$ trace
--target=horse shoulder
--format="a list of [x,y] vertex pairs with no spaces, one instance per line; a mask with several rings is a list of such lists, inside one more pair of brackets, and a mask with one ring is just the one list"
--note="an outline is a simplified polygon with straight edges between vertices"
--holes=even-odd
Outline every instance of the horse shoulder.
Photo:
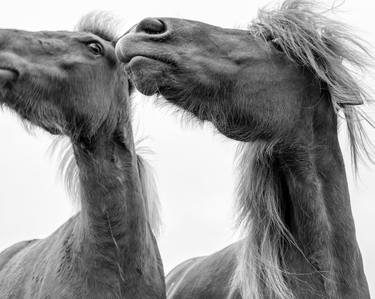
[[39,240],[28,240],[19,242],[11,246],[0,253],[0,298],[12,298],[12,296],[16,298],[20,297],[20,291],[22,294],[23,290],[15,290],[14,287],[21,279],[22,273],[21,271],[15,271],[13,264],[19,264],[20,260],[19,256],[23,254],[24,251],[28,251],[29,248]]
[[0,253],[0,274],[2,270],[9,261],[22,250],[26,248],[30,245],[34,243],[38,239],[35,239],[31,240],[21,241],[12,245],[4,250]]
[[236,261],[237,243],[236,243],[208,256],[190,259],[182,263],[173,269],[166,277],[167,291],[167,297],[171,299],[174,298],[184,299],[191,298],[211,298],[224,299],[228,298],[230,290],[229,289]]
[[11,246],[0,254],[0,298],[29,298],[40,297],[45,294],[47,299],[49,294],[56,294],[54,290],[49,289],[50,281],[57,279],[61,271],[62,264],[69,263],[67,248],[67,241],[72,235],[76,220],[76,217],[72,217],[47,238],[20,242]]

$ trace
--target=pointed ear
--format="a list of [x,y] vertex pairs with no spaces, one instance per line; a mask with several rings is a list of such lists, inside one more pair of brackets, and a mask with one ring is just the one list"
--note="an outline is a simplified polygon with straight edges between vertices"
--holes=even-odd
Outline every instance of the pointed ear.
[[354,98],[346,101],[338,99],[337,102],[338,105],[343,107],[344,106],[355,106],[364,104],[364,101],[360,98]]
[[[353,93],[353,97],[344,97],[336,98],[336,104],[341,107],[348,106],[353,106],[365,104],[364,103],[363,99],[359,96],[355,96]],[[322,36],[322,39],[327,48],[334,53],[336,53],[341,52],[336,49],[340,47],[337,44],[337,40],[326,32],[325,31],[325,35]],[[338,63],[342,64],[344,60],[344,57],[338,55],[337,60],[338,58]]]

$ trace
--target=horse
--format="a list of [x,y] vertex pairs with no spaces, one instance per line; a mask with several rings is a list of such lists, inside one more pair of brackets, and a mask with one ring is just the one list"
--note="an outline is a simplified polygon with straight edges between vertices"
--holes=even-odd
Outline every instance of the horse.
[[82,19],[75,31],[46,31],[34,32],[6,29],[0,29],[0,103],[17,113],[24,122],[43,129],[54,135],[68,137],[71,147],[62,149],[62,171],[68,184],[75,193],[81,207],[80,211],[45,239],[24,241],[11,246],[0,254],[0,298],[162,298],[166,297],[163,267],[154,233],[157,216],[156,210],[157,194],[146,162],[136,154],[131,121],[129,80],[122,65],[115,55],[116,27],[111,17],[103,13],[90,14]]
[[354,168],[360,157],[371,159],[371,143],[366,143],[366,132],[361,120],[368,119],[361,105],[372,99],[356,76],[356,70],[364,70],[373,63],[373,58],[362,41],[344,24],[323,13],[313,1],[287,0],[277,7],[261,10],[247,30],[223,28],[195,21],[172,18],[146,18],[119,39],[116,45],[116,54],[123,63],[136,88],[145,95],[157,95],[199,121],[210,121],[220,133],[239,142],[237,201],[239,226],[243,233],[243,239],[209,256],[193,258],[179,265],[169,273],[166,279],[168,298],[281,298],[370,298],[361,255],[357,242],[343,158],[338,139],[338,125],[341,120],[347,124]]

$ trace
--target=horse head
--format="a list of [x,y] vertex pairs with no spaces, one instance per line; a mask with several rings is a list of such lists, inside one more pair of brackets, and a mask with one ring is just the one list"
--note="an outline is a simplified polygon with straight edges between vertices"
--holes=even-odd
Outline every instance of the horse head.
[[126,110],[128,94],[127,77],[115,54],[114,41],[115,37],[108,32],[100,31],[99,18],[85,18],[85,22],[81,24],[77,31],[46,31],[34,32],[6,29],[0,30],[0,102],[15,111],[24,119],[54,134],[63,134],[75,139],[84,137],[89,139],[100,129],[105,131],[112,130],[116,126],[122,112]]

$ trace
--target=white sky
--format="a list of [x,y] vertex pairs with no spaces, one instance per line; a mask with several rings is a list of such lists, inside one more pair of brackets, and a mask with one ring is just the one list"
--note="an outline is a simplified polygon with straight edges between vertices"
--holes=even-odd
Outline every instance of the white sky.
[[[146,143],[154,153],[151,158],[156,173],[163,210],[164,230],[159,242],[166,272],[178,263],[193,256],[209,254],[222,248],[234,240],[232,213],[234,177],[232,165],[236,143],[216,134],[209,126],[202,128],[183,125],[177,116],[167,109],[156,107],[151,99],[138,96],[137,125],[141,134],[149,137]],[[31,137],[10,112],[0,112],[0,243],[1,250],[20,240],[45,237],[50,234],[73,214],[74,210],[56,174],[57,163],[46,154],[52,137],[40,132]],[[166,0],[119,1],[111,0],[72,1],[30,0],[10,1],[1,0],[0,28],[15,28],[29,30],[71,30],[81,15],[93,10],[110,10],[123,17],[127,27],[148,16],[164,16],[194,19],[225,27],[244,27],[255,15],[258,8],[270,2],[262,0],[205,1],[201,0],[180,1]],[[375,297],[375,221],[375,199],[375,166],[361,167],[360,176],[356,185],[348,169],[353,211],[357,229],[357,236],[364,260],[365,270],[372,293]],[[375,2],[371,0],[347,0],[341,9],[349,23],[359,29],[365,39],[375,45],[375,20],[373,16]],[[350,160],[347,150],[343,148],[347,167]],[[369,134],[375,142],[375,130]]]

